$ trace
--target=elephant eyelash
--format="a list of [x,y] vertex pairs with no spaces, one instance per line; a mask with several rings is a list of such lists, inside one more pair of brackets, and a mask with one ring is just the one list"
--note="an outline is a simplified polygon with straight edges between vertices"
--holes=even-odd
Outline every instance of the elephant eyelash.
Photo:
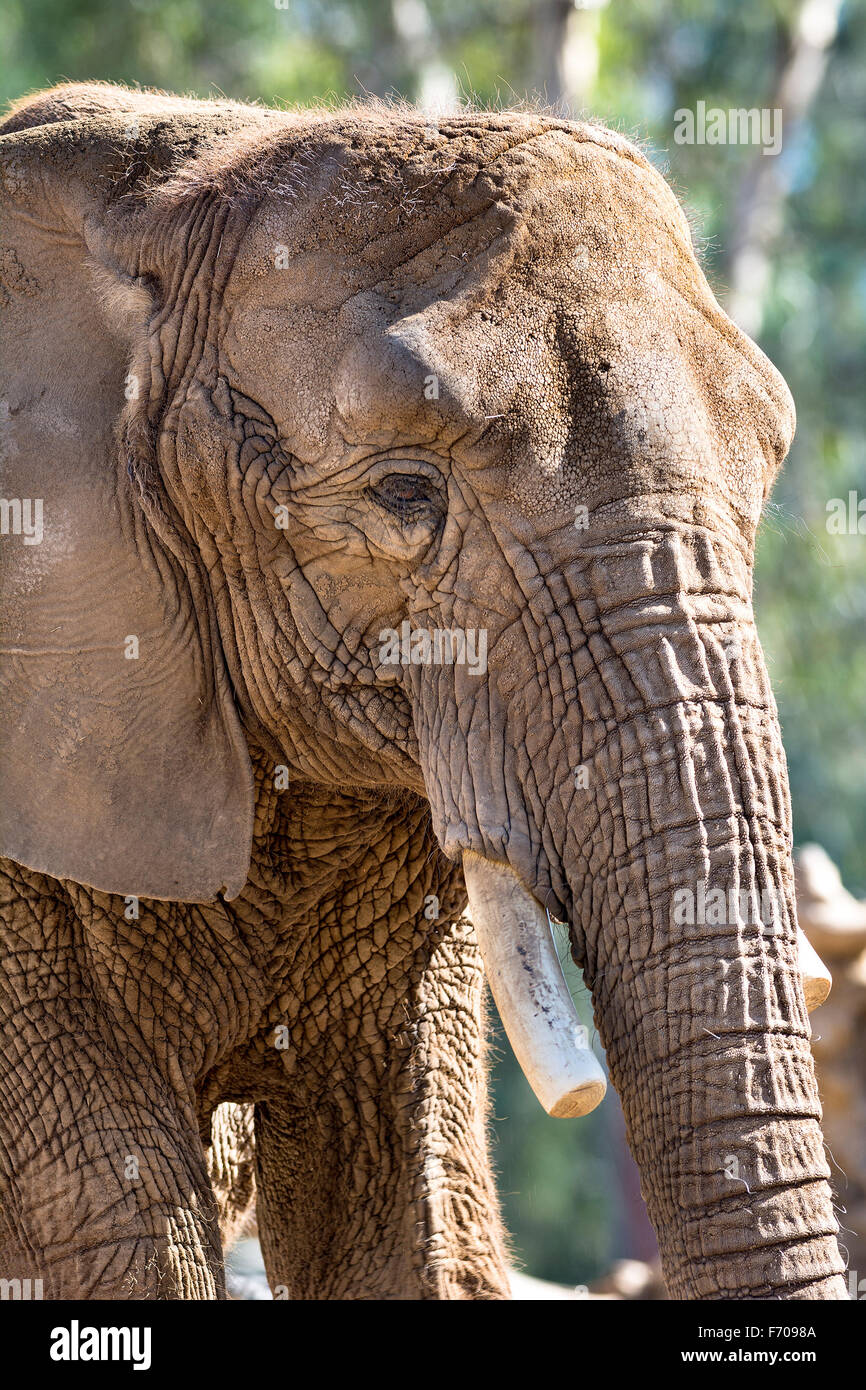
[[395,473],[387,475],[367,490],[367,495],[379,505],[396,517],[404,526],[431,520],[437,520],[441,514],[441,499],[435,487],[430,480],[417,474]]

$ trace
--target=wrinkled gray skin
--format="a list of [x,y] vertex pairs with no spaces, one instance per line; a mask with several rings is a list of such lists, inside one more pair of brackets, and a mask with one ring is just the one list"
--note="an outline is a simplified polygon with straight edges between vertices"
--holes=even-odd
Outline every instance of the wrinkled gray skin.
[[[719,309],[694,259],[688,228],[672,193],[639,153],[610,132],[529,114],[464,114],[432,126],[411,111],[366,109],[297,115],[87,87],[65,87],[22,103],[0,129],[3,496],[44,499],[44,540],[4,537],[2,944],[1,1276],[43,1277],[47,1297],[207,1298],[225,1295],[217,1215],[235,1229],[253,1192],[248,1113],[221,1102],[253,1104],[259,1219],[270,1282],[298,1298],[505,1298],[503,1243],[486,1146],[480,963],[463,911],[462,850],[506,862],[540,901],[570,921],[574,956],[584,968],[674,1298],[844,1298],[795,944],[788,787],[775,709],[753,622],[750,596],[754,530],[794,425],[781,377]],[[488,631],[488,668],[381,664],[379,633],[402,623]],[[781,894],[783,927],[673,925],[672,894],[698,882]]]

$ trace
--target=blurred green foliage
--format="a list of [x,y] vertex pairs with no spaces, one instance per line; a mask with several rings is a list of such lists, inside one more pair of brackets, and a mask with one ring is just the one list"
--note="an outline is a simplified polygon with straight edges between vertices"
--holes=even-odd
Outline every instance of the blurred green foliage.
[[[866,893],[866,536],[827,534],[827,499],[865,494],[864,433],[866,362],[866,184],[863,158],[866,105],[866,0],[845,3],[823,84],[804,121],[779,156],[791,184],[773,247],[760,342],[788,379],[798,406],[799,433],[761,530],[756,578],[756,608],[780,710],[790,766],[796,839],[819,839],[840,865],[850,887]],[[10,0],[0,11],[0,101],[67,79],[109,79],[204,95],[217,91],[241,99],[307,103],[370,92],[418,97],[432,73],[481,103],[507,103],[548,88],[536,45],[540,0],[317,0]],[[673,143],[674,111],[700,101],[725,108],[773,105],[773,77],[801,2],[770,0],[746,7],[721,0],[615,0],[585,18],[598,65],[584,86],[590,113],[635,136],[670,177],[689,210],[708,275],[721,300],[725,299],[726,251],[735,237],[739,192],[755,151],[743,146],[681,146]],[[591,1278],[624,1249],[611,1179],[609,1102],[586,1121],[554,1121],[542,1116],[501,1039],[495,1080],[496,1162],[515,1249],[534,1273],[574,1283]]]

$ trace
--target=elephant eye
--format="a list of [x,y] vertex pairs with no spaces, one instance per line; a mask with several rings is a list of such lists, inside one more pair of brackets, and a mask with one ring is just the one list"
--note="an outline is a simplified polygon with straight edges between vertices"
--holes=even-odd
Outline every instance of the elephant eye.
[[439,514],[441,502],[438,492],[431,480],[418,474],[394,473],[387,475],[369,489],[369,494],[376,502],[394,515],[404,524],[411,524],[435,519]]

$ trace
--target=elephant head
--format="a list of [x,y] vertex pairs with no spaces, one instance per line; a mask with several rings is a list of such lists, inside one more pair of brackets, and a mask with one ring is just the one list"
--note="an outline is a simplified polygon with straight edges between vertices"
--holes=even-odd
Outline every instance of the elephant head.
[[[579,1114],[604,1090],[578,1035],[547,936],[547,913],[565,922],[587,981],[674,1297],[844,1298],[798,952],[786,763],[751,602],[753,547],[762,507],[793,436],[794,408],[780,375],[719,308],[696,261],[686,218],[665,182],[635,147],[605,129],[528,114],[462,114],[434,123],[400,107],[292,114],[78,87],[53,96],[51,129],[37,101],[2,127],[5,267],[15,282],[2,352],[7,493],[44,499],[44,541],[18,549],[9,579],[3,676],[16,726],[5,746],[1,853],[34,869],[111,892],[195,902],[242,890],[254,831],[249,738],[300,779],[426,796],[441,850],[465,868],[471,908],[505,1021],[533,1086],[554,1113]],[[106,677],[104,647],[131,648]],[[34,776],[33,749],[55,751]]]

